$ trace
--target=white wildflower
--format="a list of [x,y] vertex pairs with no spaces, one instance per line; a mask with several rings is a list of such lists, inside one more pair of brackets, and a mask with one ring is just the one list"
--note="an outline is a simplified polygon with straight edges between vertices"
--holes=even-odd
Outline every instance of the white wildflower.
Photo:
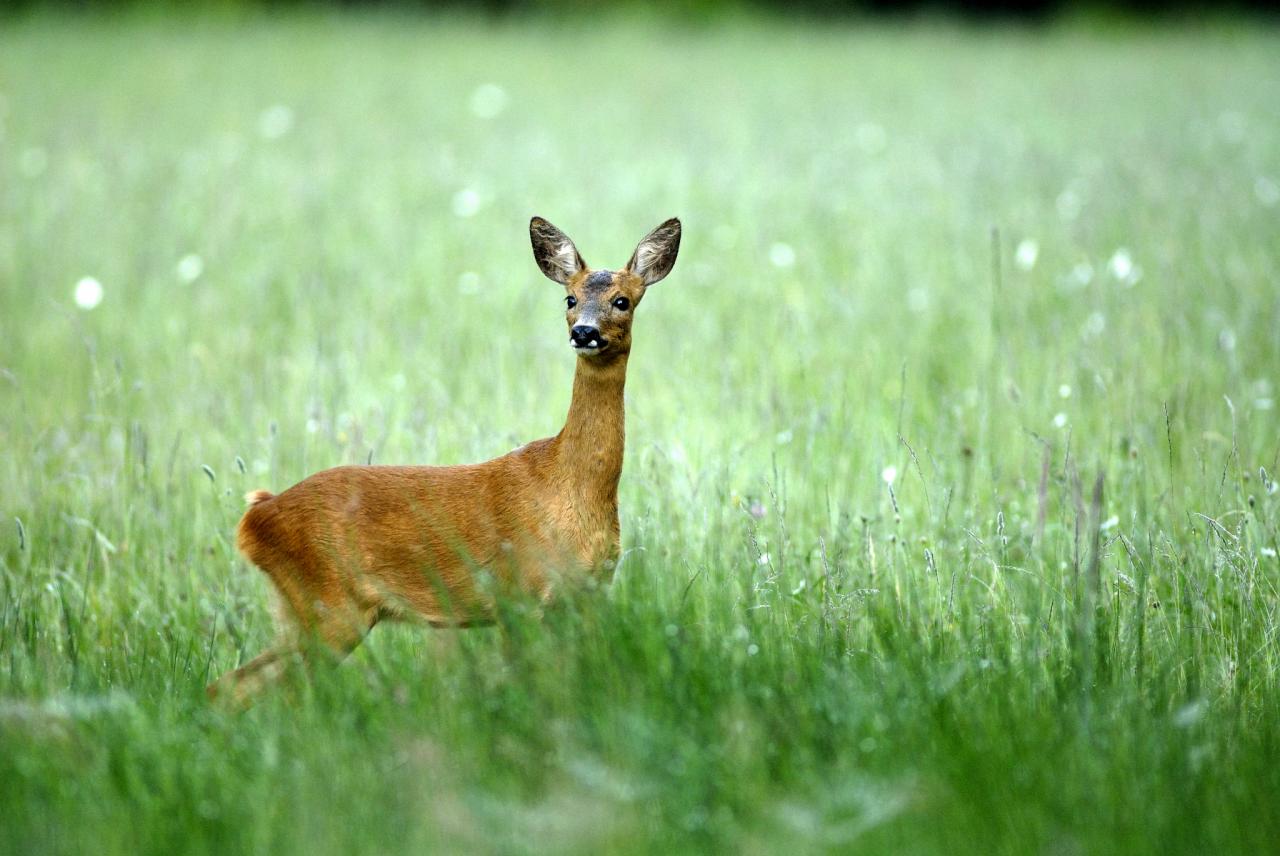
[[1122,247],[1115,251],[1108,263],[1108,271],[1113,278],[1125,286],[1133,286],[1141,277],[1141,268],[1135,265],[1128,249]]
[[909,310],[915,313],[920,313],[926,311],[929,305],[929,294],[927,290],[921,287],[917,287],[909,290],[907,294],[907,302]]
[[1082,331],[1086,338],[1095,338],[1103,333],[1106,328],[1106,317],[1102,312],[1095,311],[1086,318]]
[[199,255],[193,254],[187,254],[180,259],[176,266],[176,272],[178,279],[185,283],[192,283],[202,275],[204,268],[204,264],[202,259]]
[[292,129],[294,122],[294,115],[292,109],[285,105],[277,104],[266,109],[260,114],[258,122],[258,129],[261,136],[266,139],[272,140],[281,138]]
[[773,266],[782,269],[790,268],[795,265],[796,258],[796,254],[793,248],[789,244],[781,242],[777,242],[772,245],[769,250],[769,259]]
[[1056,200],[1056,207],[1060,218],[1066,221],[1073,221],[1080,215],[1082,207],[1082,201],[1076,192],[1069,188],[1061,192]]
[[480,118],[489,119],[495,117],[504,111],[508,103],[508,96],[506,91],[499,85],[492,83],[485,83],[476,88],[472,93],[470,99],[470,108],[473,114]]
[[1202,701],[1194,701],[1183,706],[1176,711],[1173,718],[1174,724],[1182,728],[1187,728],[1193,725],[1202,718],[1207,709],[1207,705]]
[[1090,284],[1094,277],[1094,271],[1093,267],[1089,262],[1085,261],[1077,264],[1073,267],[1069,276],[1069,284],[1077,288],[1082,288]]
[[452,198],[452,210],[455,216],[464,218],[473,216],[480,210],[482,201],[479,193],[470,188],[465,188],[455,193]]
[[92,310],[100,304],[104,296],[104,290],[102,285],[95,277],[87,276],[82,278],[76,283],[74,291],[74,300],[79,307],[85,310]]
[[1034,268],[1038,258],[1039,250],[1039,245],[1034,239],[1024,239],[1017,246],[1015,253],[1015,263],[1018,268],[1024,271],[1029,271]]

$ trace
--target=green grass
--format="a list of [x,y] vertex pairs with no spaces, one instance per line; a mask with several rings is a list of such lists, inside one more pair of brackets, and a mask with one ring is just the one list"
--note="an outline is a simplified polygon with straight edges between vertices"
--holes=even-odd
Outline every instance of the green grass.
[[[1280,408],[1280,37],[1264,30],[984,31],[937,26],[824,29],[746,23],[689,32],[643,24],[319,17],[212,23],[35,18],[0,29],[0,754],[0,851],[17,853],[688,852],[1259,853],[1280,842],[1280,492]],[[621,491],[625,561],[609,594],[571,597],[543,622],[515,622],[513,647],[488,630],[453,634],[380,626],[348,662],[287,686],[241,717],[208,709],[203,684],[258,651],[271,636],[264,578],[237,558],[230,537],[247,488],[281,489],[317,469],[351,461],[449,463],[486,459],[560,428],[572,373],[558,291],[532,265],[525,226],[535,212],[567,229],[592,265],[620,266],[644,231],[673,214],[686,224],[680,263],[638,312],[629,384],[628,456]],[[472,109],[480,85],[503,89],[506,108],[486,119]],[[102,305],[86,312],[71,297],[85,275],[103,283]],[[176,272],[188,253],[203,261],[193,283]]]

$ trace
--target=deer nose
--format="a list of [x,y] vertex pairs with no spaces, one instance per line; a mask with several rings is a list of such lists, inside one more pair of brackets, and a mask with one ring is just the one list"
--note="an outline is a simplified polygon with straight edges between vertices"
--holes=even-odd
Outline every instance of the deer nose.
[[570,335],[571,344],[576,348],[597,348],[603,346],[603,340],[597,327],[585,325],[577,325],[571,328]]

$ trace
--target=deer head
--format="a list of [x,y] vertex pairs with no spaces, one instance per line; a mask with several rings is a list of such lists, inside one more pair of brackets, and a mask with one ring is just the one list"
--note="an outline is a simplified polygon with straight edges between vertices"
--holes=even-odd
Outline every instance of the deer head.
[[544,274],[565,287],[566,315],[570,344],[581,358],[610,359],[630,352],[632,316],[649,286],[666,277],[674,267],[680,243],[681,223],[675,218],[667,220],[643,238],[622,270],[593,270],[586,265],[573,242],[559,229],[543,218],[535,217],[530,222],[530,234],[535,260]]

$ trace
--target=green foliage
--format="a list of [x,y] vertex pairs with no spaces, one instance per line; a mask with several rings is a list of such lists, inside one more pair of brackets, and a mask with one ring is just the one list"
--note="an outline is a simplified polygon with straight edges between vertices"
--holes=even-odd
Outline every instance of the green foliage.
[[[0,31],[0,510],[0,850],[8,852],[848,852],[1263,852],[1280,840],[1280,742],[1277,388],[1280,46],[1272,33],[1133,32],[1121,38],[1071,33],[734,28],[696,35],[637,25],[512,25],[431,19],[296,17],[245,25],[33,20]],[[572,373],[557,290],[534,269],[524,228],[534,212],[567,229],[591,264],[616,267],[648,228],[674,214],[686,225],[680,263],[639,310],[629,388],[629,447],[621,498],[626,557],[613,590],[571,596],[541,622],[515,616],[509,644],[490,631],[449,634],[380,626],[346,664],[294,679],[243,717],[207,709],[204,682],[259,650],[271,635],[264,579],[235,556],[230,537],[246,489],[285,487],[319,467],[362,461],[451,463],[488,458],[559,428]],[[101,304],[82,310],[72,295],[85,276],[101,283]]]

